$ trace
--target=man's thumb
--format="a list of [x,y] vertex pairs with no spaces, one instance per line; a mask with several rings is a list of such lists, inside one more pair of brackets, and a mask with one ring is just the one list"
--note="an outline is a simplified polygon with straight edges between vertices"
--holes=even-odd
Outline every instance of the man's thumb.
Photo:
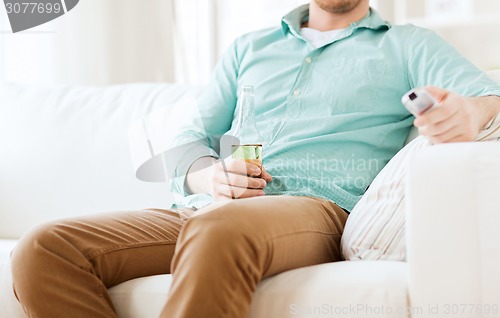
[[440,103],[447,99],[447,98],[450,93],[450,92],[444,89],[438,87],[432,86],[430,86],[425,87],[425,88],[430,95],[436,99],[438,103]]

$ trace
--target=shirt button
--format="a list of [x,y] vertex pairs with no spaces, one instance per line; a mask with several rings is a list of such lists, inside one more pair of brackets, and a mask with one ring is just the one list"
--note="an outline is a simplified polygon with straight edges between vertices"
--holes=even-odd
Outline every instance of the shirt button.
[[312,58],[308,57],[305,59],[306,63],[310,64],[312,62]]
[[293,92],[294,96],[299,96],[300,95],[300,91],[298,89]]

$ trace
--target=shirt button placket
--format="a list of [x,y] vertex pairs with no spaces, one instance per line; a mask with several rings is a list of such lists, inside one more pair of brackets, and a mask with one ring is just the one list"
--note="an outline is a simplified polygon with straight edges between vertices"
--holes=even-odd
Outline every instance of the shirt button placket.
[[291,118],[295,118],[299,116],[300,100],[299,101],[300,97],[301,91],[297,88],[293,90],[293,92],[288,96],[287,103],[287,116]]
[[[292,93],[287,100],[287,113],[288,117],[295,118],[300,115],[300,100],[302,93],[301,88],[295,88]],[[302,69],[298,76],[299,76],[299,81],[296,82],[300,85],[301,82],[300,79],[310,72],[309,65],[314,60],[308,55],[304,60],[305,64]]]

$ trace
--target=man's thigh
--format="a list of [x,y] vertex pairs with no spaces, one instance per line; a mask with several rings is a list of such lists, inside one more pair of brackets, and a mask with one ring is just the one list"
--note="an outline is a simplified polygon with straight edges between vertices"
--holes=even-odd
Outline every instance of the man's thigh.
[[18,251],[30,251],[33,244],[41,244],[61,257],[66,258],[69,262],[81,268],[91,269],[102,281],[107,288],[134,278],[170,272],[170,263],[173,256],[178,235],[183,222],[176,211],[149,209],[147,210],[112,212],[54,221],[41,225],[26,234],[19,242]]
[[267,253],[268,265],[265,270],[264,276],[269,276],[290,269],[341,260],[340,245],[340,240],[348,214],[342,208],[327,200],[316,198],[292,196],[264,196],[216,203],[212,204],[198,211],[196,218],[207,226],[214,222],[224,222],[229,227],[236,229],[253,241],[260,247],[263,253]]

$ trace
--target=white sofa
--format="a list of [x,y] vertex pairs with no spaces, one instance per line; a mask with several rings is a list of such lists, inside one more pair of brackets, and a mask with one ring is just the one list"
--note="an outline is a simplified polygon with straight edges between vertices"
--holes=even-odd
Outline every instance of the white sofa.
[[[263,281],[258,285],[249,317],[267,318],[304,317],[484,317],[500,317],[500,312],[469,315],[446,315],[447,305],[473,304],[478,306],[500,304],[500,275],[494,269],[500,267],[500,248],[494,244],[500,241],[500,210],[500,196],[496,194],[500,177],[500,148],[498,143],[471,143],[431,147],[416,158],[411,168],[409,197],[411,201],[408,222],[408,262],[367,261],[331,263],[289,271]],[[172,200],[167,184],[142,182],[136,179],[129,151],[128,129],[133,123],[154,110],[169,109],[178,100],[199,95],[198,88],[172,84],[135,84],[107,87],[36,87],[11,84],[0,86],[0,237],[0,274],[0,318],[26,317],[12,294],[9,254],[17,238],[33,225],[46,220],[104,211],[169,206]],[[157,317],[166,299],[171,278],[169,274],[131,280],[109,290],[120,318],[131,317],[144,318]]]

